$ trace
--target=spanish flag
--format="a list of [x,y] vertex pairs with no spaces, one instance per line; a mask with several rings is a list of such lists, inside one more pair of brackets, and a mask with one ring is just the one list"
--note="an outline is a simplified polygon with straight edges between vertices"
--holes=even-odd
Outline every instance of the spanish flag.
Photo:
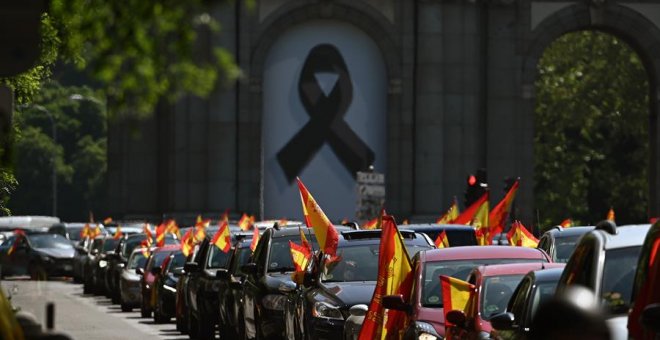
[[255,249],[258,244],[260,237],[259,231],[258,228],[253,228],[253,235],[252,240],[250,246],[251,251],[254,252]]
[[146,235],[148,239],[153,240],[153,235],[149,224],[148,223],[144,223],[143,226],[143,231]]
[[201,226],[198,226],[194,228],[193,240],[195,245],[196,244],[202,242],[206,236],[206,231],[205,227]]
[[108,217],[104,219],[103,222],[104,226],[106,224],[112,223],[111,222],[114,220],[110,217]]
[[99,224],[97,224],[95,228],[91,229],[91,227],[89,233],[90,238],[94,239],[95,238],[101,234],[101,228]]
[[301,245],[307,249],[311,252],[312,248],[305,235],[304,234],[303,230],[299,227],[299,231],[301,240]]
[[450,207],[444,215],[443,215],[438,219],[436,221],[437,224],[451,224],[459,215],[459,208],[455,197],[454,197],[452,205]]
[[336,255],[336,251],[338,243],[338,234],[333,225],[299,178],[297,178],[305,221],[308,228],[313,228],[318,243],[322,252],[331,255]]
[[17,229],[13,231],[16,236],[10,248],[8,249],[7,254],[8,256],[12,254],[16,249],[17,248],[20,241],[25,237],[25,233],[23,230]]
[[86,238],[90,237],[91,229],[89,223],[86,223],[80,233],[81,238]]
[[507,238],[511,246],[521,246],[533,248],[537,247],[539,241],[527,230],[521,222],[515,221],[512,225],[511,230],[507,234]]
[[177,236],[178,239],[181,239],[181,236],[179,228],[175,220],[173,219],[171,219],[166,222],[166,233],[170,233]]
[[405,301],[409,301],[412,290],[413,279],[411,263],[402,238],[392,216],[382,216],[382,230],[378,261],[378,277],[375,289],[359,335],[359,340],[394,338],[401,338],[406,328],[408,320],[407,314],[402,311],[390,310],[386,312],[382,305],[382,296],[399,294],[403,296]]
[[452,332],[448,328],[453,325],[447,321],[447,313],[453,310],[460,310],[467,314],[470,312],[470,308],[472,308],[476,294],[476,289],[474,285],[462,280],[448,276],[443,275],[440,276],[442,295],[443,309],[445,321],[446,333],[445,333],[449,339]]
[[608,212],[606,217],[606,221],[607,220],[614,222],[615,222],[615,213],[612,207],[611,207]]
[[484,204],[488,205],[489,192],[487,190],[483,195],[458,216],[453,222],[452,224],[470,225],[473,221],[477,212],[481,209]]
[[225,222],[229,223],[229,211],[231,210],[227,209],[226,209],[224,213],[221,215],[220,220],[223,221],[227,221]]
[[226,220],[221,220],[219,229],[216,233],[211,240],[211,243],[226,253],[230,251],[231,245],[231,237],[229,228],[228,224]]
[[156,243],[157,247],[161,247],[165,245],[165,237],[166,235],[167,227],[163,222],[156,227]]
[[362,227],[362,229],[368,230],[379,229],[380,227],[380,217],[378,217],[366,222]]
[[450,247],[448,238],[445,230],[443,230],[438,236],[435,241],[435,244],[437,248],[446,248]]
[[560,226],[564,228],[568,228],[573,226],[573,221],[569,218],[568,218],[564,220],[560,223]]
[[311,258],[311,251],[307,248],[303,246],[299,245],[292,241],[289,241],[291,255],[296,272],[302,272],[306,269],[309,262]]
[[120,239],[123,235],[122,231],[121,230],[121,225],[118,225],[116,230],[113,236],[113,239],[117,240]]
[[493,238],[490,236],[489,217],[489,203],[487,199],[486,201],[479,206],[470,224],[476,228],[477,239],[479,245],[487,245],[491,243],[490,240]]
[[250,221],[250,217],[246,214],[244,212],[243,214],[239,221],[238,220],[238,225],[242,231],[246,231],[250,229],[251,225]]
[[519,178],[514,183],[501,201],[495,206],[489,214],[489,236],[488,243],[491,244],[493,238],[497,233],[501,233],[504,229],[509,215],[511,210],[511,206],[516,196],[517,191],[519,186]]
[[211,221],[210,219],[202,219],[202,215],[198,215],[196,221],[195,227],[198,228],[205,228],[209,226]]
[[195,242],[194,244],[193,228],[191,228],[187,230],[187,231],[184,235],[181,241],[181,246],[182,252],[187,258],[192,251],[194,247]]

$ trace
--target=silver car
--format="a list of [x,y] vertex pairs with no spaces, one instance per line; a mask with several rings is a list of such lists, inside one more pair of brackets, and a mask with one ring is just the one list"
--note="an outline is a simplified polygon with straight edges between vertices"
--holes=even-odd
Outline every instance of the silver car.
[[120,300],[121,310],[125,312],[129,312],[141,305],[142,299],[140,278],[141,280],[141,275],[136,272],[139,267],[143,269],[147,260],[143,252],[144,248],[139,247],[133,250],[120,276],[119,284],[120,288]]

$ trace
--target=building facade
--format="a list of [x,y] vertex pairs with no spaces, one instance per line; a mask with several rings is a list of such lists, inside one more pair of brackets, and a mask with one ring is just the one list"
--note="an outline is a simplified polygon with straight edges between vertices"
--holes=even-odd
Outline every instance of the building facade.
[[261,218],[302,218],[295,177],[300,177],[331,219],[354,218],[356,197],[355,172],[371,165],[386,176],[386,209],[397,216],[431,220],[448,207],[454,196],[462,197],[467,174],[486,168],[491,185],[491,205],[503,197],[502,178],[521,177],[516,216],[530,225],[541,207],[533,207],[533,151],[536,66],[545,48],[561,35],[578,30],[604,30],[626,40],[638,53],[646,65],[651,90],[649,112],[650,146],[650,215],[660,214],[660,150],[658,112],[660,63],[660,1],[641,0],[633,1],[585,0],[576,1],[490,0],[256,0],[254,8],[247,8],[240,1],[214,4],[211,14],[223,24],[220,36],[208,39],[208,46],[223,46],[233,53],[244,74],[235,87],[219,88],[207,99],[185,98],[172,105],[162,104],[150,120],[138,123],[139,135],[119,124],[110,128],[108,158],[111,209],[115,216],[141,216],[157,218],[165,214],[218,214],[226,209],[255,214]]

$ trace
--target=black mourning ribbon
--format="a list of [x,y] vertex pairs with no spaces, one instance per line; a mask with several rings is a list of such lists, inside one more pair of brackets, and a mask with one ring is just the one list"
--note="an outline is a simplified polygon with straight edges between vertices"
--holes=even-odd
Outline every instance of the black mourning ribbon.
[[[316,46],[310,51],[302,70],[298,88],[302,103],[310,119],[306,124],[277,154],[277,158],[289,182],[293,181],[321,147],[327,141],[337,156],[355,178],[357,171],[365,170],[374,162],[375,154],[360,138],[343,119],[346,112],[352,101],[352,83],[345,63],[341,55],[335,46],[328,44],[321,44]],[[320,72],[330,72],[338,75],[338,79],[331,92],[326,97],[316,79],[314,74]]]

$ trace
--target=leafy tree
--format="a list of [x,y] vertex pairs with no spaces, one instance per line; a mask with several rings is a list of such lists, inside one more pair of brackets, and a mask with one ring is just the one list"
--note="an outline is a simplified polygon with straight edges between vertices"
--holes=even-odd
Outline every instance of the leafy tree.
[[648,125],[649,121],[648,76],[638,55],[625,43],[611,35],[595,31],[582,31],[563,35],[547,48],[538,65],[540,77],[537,82],[537,103],[535,117],[535,203],[540,212],[542,226],[556,224],[568,217],[586,224],[604,219],[609,208],[614,207],[618,224],[647,221],[648,190],[649,144]]

